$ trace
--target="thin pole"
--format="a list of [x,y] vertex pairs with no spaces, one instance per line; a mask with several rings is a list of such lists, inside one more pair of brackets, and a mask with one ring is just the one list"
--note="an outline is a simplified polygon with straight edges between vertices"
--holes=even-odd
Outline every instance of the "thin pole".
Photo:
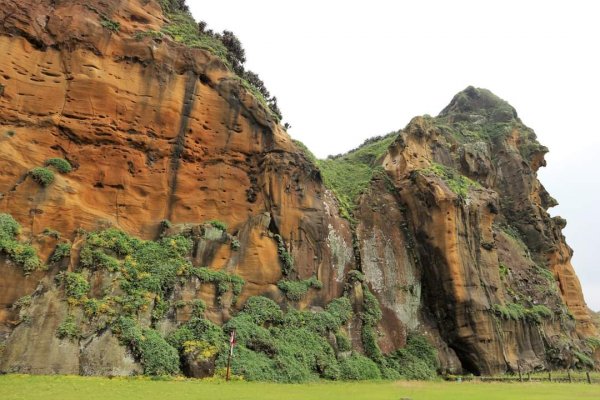
[[571,369],[569,367],[568,371],[568,375],[569,383],[572,383]]
[[592,384],[590,375],[589,371],[586,371],[586,373],[588,384],[591,384],[591,382]]
[[552,382],[552,372],[550,371],[548,371],[549,382]]
[[519,381],[522,382],[523,382],[521,370],[520,363],[518,363],[518,369]]
[[233,355],[233,350],[235,343],[235,330],[232,330],[230,338],[230,346],[228,358],[226,376],[226,381],[230,381],[231,360]]

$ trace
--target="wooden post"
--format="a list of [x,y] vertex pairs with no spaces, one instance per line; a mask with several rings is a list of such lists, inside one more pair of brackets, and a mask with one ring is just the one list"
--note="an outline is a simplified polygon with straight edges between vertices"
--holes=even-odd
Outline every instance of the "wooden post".
[[232,330],[230,338],[230,346],[228,358],[226,376],[226,381],[229,381],[230,379],[231,360],[233,355],[233,350],[235,343],[235,330]]
[[548,372],[548,376],[549,382],[552,382],[552,371],[549,370]]
[[519,381],[522,382],[523,382],[521,370],[520,363],[518,363],[518,369]]
[[529,370],[527,373],[527,379],[529,383],[531,380],[531,373]]
[[567,372],[568,372],[568,377],[569,383],[572,383],[571,369],[569,368]]
[[591,384],[591,382],[592,384],[590,375],[589,371],[586,371],[586,375],[588,384]]

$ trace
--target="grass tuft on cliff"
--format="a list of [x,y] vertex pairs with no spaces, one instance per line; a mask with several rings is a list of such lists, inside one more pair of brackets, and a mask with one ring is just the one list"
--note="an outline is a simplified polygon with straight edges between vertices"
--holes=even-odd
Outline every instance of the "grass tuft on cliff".
[[398,132],[393,132],[384,136],[380,136],[368,139],[360,146],[347,153],[327,157],[329,158],[317,162],[321,172],[325,186],[335,194],[339,202],[342,216],[350,219],[353,211],[356,208],[360,194],[367,188],[370,182],[378,170],[379,166],[378,162],[398,135]]
[[436,163],[432,163],[431,166],[425,169],[419,170],[420,173],[431,176],[437,176],[441,178],[452,192],[456,194],[459,198],[463,199],[467,198],[469,191],[473,188],[481,188],[480,184],[461,174],[455,169]]

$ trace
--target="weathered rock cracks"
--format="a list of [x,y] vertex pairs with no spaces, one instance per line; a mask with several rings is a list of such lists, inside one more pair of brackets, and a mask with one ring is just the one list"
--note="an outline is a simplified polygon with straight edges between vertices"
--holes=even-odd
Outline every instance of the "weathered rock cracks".
[[[344,294],[360,309],[361,286],[351,283],[352,270],[362,271],[366,285],[378,299],[384,315],[377,327],[377,341],[384,354],[403,347],[410,332],[420,332],[437,348],[441,372],[486,374],[579,365],[594,354],[586,339],[597,335],[570,260],[572,253],[561,232],[565,222],[546,211],[556,203],[536,178],[547,150],[536,141],[534,132],[523,124],[512,107],[488,91],[470,87],[457,95],[438,117],[415,117],[374,164],[380,171],[362,193],[350,221],[341,217],[335,194],[324,186],[319,169],[292,141],[283,128],[218,57],[205,50],[185,47],[166,37],[136,36],[137,31],[160,31],[167,18],[154,0],[102,1],[0,0],[0,213],[10,214],[22,227],[19,240],[32,244],[46,268],[27,272],[5,252],[0,252],[0,372],[126,375],[143,373],[137,356],[107,327],[83,328],[75,339],[55,334],[67,316],[85,318],[69,301],[59,277],[79,270],[85,233],[113,227],[147,241],[182,233],[191,239],[194,247],[188,257],[193,265],[241,277],[245,283],[239,295],[216,293],[214,284],[195,279],[175,284],[168,310],[156,317],[157,300],[138,317],[142,327],[152,326],[164,335],[191,318],[193,299],[205,300],[207,317],[216,324],[226,323],[251,296],[267,296],[286,308],[317,310]],[[28,172],[52,158],[66,159],[74,169],[68,174],[55,173],[52,184],[41,186]],[[114,287],[118,273],[89,269],[89,298],[100,298]],[[319,279],[300,299],[290,300],[278,285],[287,272],[287,280]],[[214,374],[214,365],[182,360],[183,370],[193,376]],[[355,351],[364,351],[357,317],[345,326]],[[50,261],[58,243],[71,243],[70,255],[57,262]],[[104,27],[103,18],[120,23],[118,33]],[[286,256],[293,260],[293,269],[285,272]],[[215,221],[226,223],[223,231]]]

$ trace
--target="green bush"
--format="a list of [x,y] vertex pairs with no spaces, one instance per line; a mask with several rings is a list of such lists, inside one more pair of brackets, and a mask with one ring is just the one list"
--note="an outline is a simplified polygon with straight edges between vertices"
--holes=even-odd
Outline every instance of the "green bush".
[[341,297],[331,301],[326,308],[326,310],[335,320],[336,325],[340,326],[345,324],[353,317],[353,312],[352,305],[350,301],[347,297]]
[[120,23],[116,21],[111,20],[105,17],[102,17],[101,21],[101,25],[106,29],[112,32],[118,32],[120,29]]
[[508,303],[504,305],[500,304],[495,304],[492,306],[492,310],[495,314],[503,319],[516,321],[521,320],[527,320],[534,323],[541,323],[543,319],[551,318],[553,315],[552,311],[547,307],[543,305],[535,305],[530,308],[526,308],[524,305],[516,303]]
[[343,331],[340,331],[335,334],[338,351],[342,352],[346,352],[352,350],[351,343],[348,337]]
[[164,237],[157,241],[146,241],[135,238],[113,228],[102,231],[86,234],[86,242],[80,253],[80,265],[89,268],[105,268],[112,272],[120,271],[122,275],[120,286],[125,293],[122,299],[123,312],[134,313],[144,307],[148,306],[148,293],[153,293],[165,298],[164,294],[173,288],[179,276],[187,276],[191,269],[191,263],[186,258],[191,250],[192,244],[191,239],[181,236]]
[[426,380],[435,379],[437,375],[436,370],[438,365],[437,358],[437,351],[428,341],[423,335],[409,335],[406,346],[394,352],[386,357],[386,364],[393,370],[397,371],[400,375],[406,379],[417,380]]
[[591,347],[594,352],[596,349],[600,349],[600,337],[587,337],[585,340],[587,345]]
[[98,249],[94,249],[86,243],[82,248],[80,252],[80,265],[92,269],[105,269],[111,272],[117,272],[120,268],[120,262],[115,258],[106,254],[102,250]]
[[228,231],[227,230],[227,224],[221,221],[217,220],[213,220],[209,221],[209,224],[215,228],[218,229],[222,230],[224,232]]
[[356,270],[352,270],[348,272],[347,279],[349,283],[358,282],[363,282],[364,280],[364,274],[360,271]]
[[277,285],[287,298],[292,301],[298,301],[302,300],[307,293],[310,288],[321,289],[323,284],[315,277],[308,278],[310,279],[300,281],[280,280]]
[[576,361],[576,365],[577,363],[580,368],[586,368],[591,369],[595,368],[595,364],[593,359],[589,356],[579,351],[574,351],[573,353],[575,357]]
[[163,37],[163,33],[161,32],[156,31],[152,30],[149,30],[145,31],[136,31],[134,35],[134,39],[138,41],[140,41],[147,37],[155,39],[160,39]]
[[20,243],[17,238],[21,230],[20,226],[11,215],[0,213],[0,251],[4,252],[11,260],[18,264],[22,265],[25,273],[28,274],[41,267],[41,262],[35,249],[29,244]]
[[264,83],[256,73],[245,69],[245,51],[239,39],[230,31],[225,30],[221,33],[216,33],[207,28],[206,22],[196,23],[187,6],[175,5],[166,0],[161,0],[163,10],[171,21],[162,27],[162,33],[169,36],[174,40],[189,47],[206,49],[217,57],[232,71],[236,74],[242,86],[248,90],[272,117],[279,121],[283,118],[277,104],[276,96],[271,96]]
[[46,187],[50,185],[54,180],[54,173],[50,170],[46,168],[42,167],[37,167],[32,169],[29,173],[33,180],[42,186]]
[[216,271],[206,267],[198,268],[193,267],[189,269],[190,275],[195,276],[203,283],[212,283],[216,286],[217,292],[217,300],[220,302],[224,294],[231,290],[233,294],[233,298],[232,302],[235,303],[243,288],[245,281],[237,275],[233,274],[229,274],[223,271]]
[[[231,368],[235,375],[243,376],[246,381],[268,381],[275,382],[279,381],[279,375],[275,366],[275,362],[265,354],[260,352],[256,352],[248,349],[242,345],[238,345],[235,349],[232,361]],[[226,365],[226,362],[223,357],[219,361],[220,366]]]
[[166,219],[162,220],[161,219],[160,226],[161,230],[167,230],[172,228],[173,226],[172,222],[170,220]]
[[253,296],[248,299],[245,304],[243,310],[243,314],[250,316],[252,320],[255,324],[260,325],[270,322],[280,322],[283,317],[283,313],[279,305],[272,300],[261,296]]
[[363,282],[363,309],[360,315],[362,321],[361,338],[365,354],[377,363],[380,367],[384,367],[384,358],[377,342],[378,337],[377,336],[376,328],[383,315],[376,297],[372,294],[367,285]]
[[65,290],[67,297],[76,299],[78,300],[87,295],[90,289],[90,286],[86,278],[80,273],[68,272],[65,276]]
[[536,265],[535,268],[537,274],[541,276],[545,279],[552,284],[556,284],[556,280],[553,273],[548,269],[547,268]]
[[381,379],[381,372],[377,364],[370,359],[357,353],[352,353],[351,356],[340,361],[341,379],[346,380],[366,380]]
[[202,317],[204,313],[206,310],[206,306],[205,302],[200,299],[194,299],[191,304],[192,308],[192,314],[196,317]]
[[69,243],[59,243],[56,247],[50,259],[50,261],[55,263],[59,262],[64,258],[70,257],[71,251],[71,244]]
[[59,325],[57,329],[56,334],[59,339],[64,339],[77,340],[82,335],[73,315],[68,315],[66,319]]
[[43,235],[51,237],[56,239],[60,239],[61,235],[59,232],[50,228],[46,227],[43,231]]
[[364,283],[363,285],[363,311],[361,315],[361,320],[362,318],[364,324],[374,326],[380,321],[383,315],[381,311],[379,303],[377,299],[368,288]]
[[535,305],[526,310],[525,317],[529,320],[536,323],[541,323],[543,319],[553,318],[553,314],[551,310],[547,307],[543,305]]
[[499,265],[499,274],[501,279],[505,279],[509,274],[510,272],[510,268],[505,265],[501,263]]
[[167,341],[173,348],[178,349],[182,354],[186,349],[186,343],[193,342],[199,342],[204,344],[208,347],[212,347],[217,352],[221,352],[226,353],[228,349],[227,340],[221,328],[203,317],[195,314],[190,320],[180,326],[167,337]]
[[[299,311],[291,308],[284,314],[276,303],[264,297],[251,297],[241,312],[226,323],[222,329],[226,333],[236,330],[238,344],[233,362],[233,372],[249,380],[266,380],[282,382],[304,382],[319,379],[339,379],[341,374],[340,367],[328,338],[333,334],[339,333],[340,326],[351,317],[351,305],[349,299],[337,299],[327,306],[326,311],[319,312]],[[219,355],[217,366],[223,366],[226,361],[226,351]]]
[[144,369],[144,373],[148,375],[167,375],[179,373],[179,356],[177,350],[168,344],[162,336],[156,331],[152,329],[143,329],[143,339],[138,344]]
[[45,166],[51,166],[53,167],[58,171],[63,174],[66,174],[72,171],[72,167],[70,163],[66,160],[61,158],[52,158],[45,161]]
[[157,331],[148,328],[143,329],[138,325],[136,321],[128,317],[120,317],[113,326],[113,331],[120,339],[123,343],[131,348],[136,356],[140,358],[145,374],[157,376],[175,374],[179,372],[179,356],[176,348],[169,344]]
[[32,299],[31,295],[27,295],[18,299],[12,306],[13,309],[21,309],[29,307],[32,303]]
[[278,254],[281,262],[283,275],[289,275],[293,271],[294,267],[294,261],[292,255],[288,251],[282,238],[280,234],[275,234],[274,237],[277,242],[278,248]]

